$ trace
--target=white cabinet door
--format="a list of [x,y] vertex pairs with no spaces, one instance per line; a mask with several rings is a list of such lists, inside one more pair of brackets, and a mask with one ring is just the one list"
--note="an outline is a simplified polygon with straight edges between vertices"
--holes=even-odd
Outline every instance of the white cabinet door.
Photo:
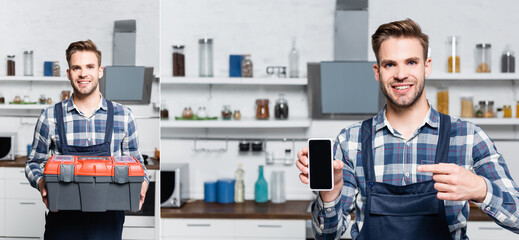
[[270,239],[305,239],[306,235],[305,220],[250,220],[236,220],[235,225],[235,235],[236,239],[247,238]]
[[186,237],[190,237],[190,239],[198,237],[200,238],[205,237],[212,237],[210,239],[219,238],[233,239],[234,224],[234,220],[220,219],[162,219],[162,225],[161,225],[163,237],[176,237],[179,239],[183,239]]
[[5,202],[6,209],[5,210],[5,236],[30,237],[43,237],[45,220],[45,207],[43,203],[40,199],[6,199]]
[[495,223],[490,221],[469,221],[467,225],[467,233],[468,237],[472,240],[519,240],[519,235],[512,233],[512,232],[501,227]]
[[122,235],[122,239],[125,240],[151,240],[155,239],[155,229],[153,228],[130,227],[124,227],[123,230]]
[[6,190],[5,198],[10,199],[41,199],[41,197],[40,192],[36,189],[30,186],[29,182],[25,179],[6,179],[5,182],[5,192]]
[[[6,235],[5,232],[5,223],[6,225],[5,216],[5,199],[1,198],[0,197],[0,231],[0,237]],[[1,185],[2,181],[0,178],[0,183]],[[0,192],[0,194],[2,194],[2,192]],[[3,195],[0,195],[0,196],[1,197]]]
[[9,168],[4,168],[5,174],[5,179],[25,179],[28,183],[28,181],[25,176],[25,169],[20,167],[7,167]]

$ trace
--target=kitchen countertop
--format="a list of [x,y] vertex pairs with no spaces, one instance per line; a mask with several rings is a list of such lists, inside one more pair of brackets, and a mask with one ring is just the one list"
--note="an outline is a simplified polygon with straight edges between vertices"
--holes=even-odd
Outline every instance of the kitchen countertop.
[[[25,167],[26,162],[28,158],[26,157],[28,156],[16,156],[14,161],[10,160],[0,161],[0,167]],[[158,162],[152,158],[148,160],[154,163],[154,165],[146,165],[146,168],[152,170],[158,170],[160,169],[160,165],[159,162]]]
[[[207,218],[230,219],[298,219],[307,220],[311,219],[311,213],[306,212],[311,201],[288,201],[282,204],[276,204],[270,203],[258,204],[251,200],[247,200],[242,204],[229,204],[207,203],[202,200],[194,200],[196,201],[186,203],[180,208],[161,208],[161,218]],[[471,203],[469,221],[493,221],[484,212],[475,205]]]

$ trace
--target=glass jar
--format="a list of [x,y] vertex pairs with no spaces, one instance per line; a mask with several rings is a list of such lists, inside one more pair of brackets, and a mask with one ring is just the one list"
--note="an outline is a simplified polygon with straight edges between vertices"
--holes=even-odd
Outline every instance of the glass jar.
[[502,118],[504,117],[504,113],[503,108],[497,108],[496,111],[496,115],[495,113],[496,118]]
[[7,55],[7,76],[15,76],[15,55]]
[[494,110],[494,102],[492,101],[479,101],[480,110],[483,118],[491,118],[495,117]]
[[13,100],[14,103],[21,103],[22,101],[22,100],[19,95],[16,95]]
[[4,93],[0,91],[0,104],[4,104],[5,102],[5,98],[3,94]]
[[447,62],[447,72],[450,73],[454,73],[452,72],[459,73],[460,71],[460,63],[459,50],[458,46],[460,37],[456,36],[450,36],[448,40],[448,45],[447,49],[448,51],[447,56],[449,56]]
[[221,113],[223,121],[224,120],[230,120],[232,117],[232,112],[229,105],[224,105]]
[[246,56],[245,54],[241,63],[241,77],[249,77],[249,78],[253,77],[253,64],[251,60],[251,56],[247,54]]
[[60,76],[60,68],[59,61],[54,61],[53,66],[53,76],[58,77]]
[[207,112],[205,107],[199,107],[197,112],[196,114],[198,119],[206,119],[208,117]]
[[184,49],[184,45],[173,45],[173,60],[172,58],[173,66],[173,76],[185,76],[185,60]]
[[504,115],[503,117],[506,118],[511,118],[512,116],[512,112],[511,105],[504,105],[503,109]]
[[204,39],[199,39],[199,76],[202,77],[213,77],[213,39],[207,38],[202,38]]
[[287,119],[288,117],[289,110],[288,106],[287,101],[284,97],[284,94],[279,94],[279,98],[276,100],[275,109],[275,118],[278,119]]
[[28,95],[24,95],[23,102],[23,103],[27,103],[25,104],[30,103],[30,99]]
[[65,90],[61,92],[61,100],[64,101],[70,98],[70,96],[71,92],[69,90]]
[[474,117],[473,97],[471,96],[464,96],[466,97],[461,97],[461,117],[464,118],[470,118]]
[[270,119],[269,118],[269,100],[267,99],[257,99],[256,102],[256,118],[260,120]]
[[166,105],[164,103],[161,107],[160,112],[160,119],[163,120],[168,120],[169,118],[169,112]]
[[239,110],[235,110],[233,115],[233,119],[236,120],[240,120],[241,118],[241,112]]
[[33,76],[33,51],[31,50],[26,50],[28,51],[24,51],[24,76]]
[[511,51],[509,46],[506,46],[505,50],[503,52],[501,59],[501,72],[506,73],[514,73],[515,71],[515,55],[513,51],[512,50]]
[[491,71],[491,44],[481,43],[483,44],[477,44],[476,47],[475,60],[476,72],[479,73],[490,73]]
[[45,95],[46,94],[41,94],[39,100],[39,104],[46,104],[46,100],[47,102]]
[[441,86],[438,88],[437,97],[437,111],[447,115],[449,114],[449,99],[448,88],[444,87],[445,86]]

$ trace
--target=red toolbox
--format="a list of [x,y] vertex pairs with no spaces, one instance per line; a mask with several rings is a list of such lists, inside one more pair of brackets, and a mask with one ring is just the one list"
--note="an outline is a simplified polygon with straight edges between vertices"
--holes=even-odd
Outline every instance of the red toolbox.
[[125,210],[138,211],[141,189],[141,185],[144,180],[144,170],[140,162],[135,158],[131,156],[83,156],[57,155],[52,157],[47,161],[44,173],[44,179],[46,184],[49,208],[50,211],[63,210],[80,210],[86,212],[103,212],[109,210]]

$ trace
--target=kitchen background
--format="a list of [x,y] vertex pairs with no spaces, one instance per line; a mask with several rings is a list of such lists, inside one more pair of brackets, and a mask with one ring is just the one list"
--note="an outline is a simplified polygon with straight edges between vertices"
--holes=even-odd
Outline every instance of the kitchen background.
[[[245,199],[254,199],[254,184],[258,176],[258,165],[265,165],[265,177],[269,183],[271,171],[285,170],[286,194],[287,199],[314,199],[313,193],[307,187],[299,182],[297,169],[291,163],[288,167],[282,164],[266,165],[266,156],[272,152],[276,158],[284,158],[284,149],[293,147],[291,141],[267,141],[266,150],[260,153],[238,151],[238,139],[305,139],[311,137],[326,137],[335,138],[341,129],[359,120],[349,121],[309,120],[308,99],[306,85],[292,85],[286,82],[299,79],[284,79],[282,85],[272,84],[264,71],[267,66],[288,66],[292,38],[296,38],[296,47],[299,52],[299,67],[301,79],[307,77],[306,62],[334,61],[334,19],[336,0],[317,1],[231,0],[219,0],[211,1],[195,0],[191,1],[161,1],[161,54],[162,84],[161,103],[169,112],[169,121],[161,121],[162,163],[185,162],[190,166],[190,197],[202,199],[204,181],[213,181],[220,178],[232,178],[238,164],[242,162],[245,173]],[[369,0],[367,41],[380,24],[409,17],[418,22],[430,39],[430,53],[433,60],[433,76],[427,81],[426,93],[430,103],[436,108],[438,86],[443,85],[449,88],[449,114],[459,117],[461,109],[461,96],[472,96],[475,105],[481,100],[493,100],[495,106],[512,105],[515,119],[515,104],[518,99],[516,81],[505,80],[499,74],[501,53],[508,43],[514,51],[519,45],[519,32],[511,30],[511,23],[518,20],[513,10],[517,3],[513,1],[440,1],[416,3],[410,0],[391,2],[379,0]],[[499,151],[503,154],[515,178],[519,180],[519,166],[515,152],[517,144],[517,122],[489,121],[478,123],[495,141]],[[195,113],[199,107],[206,107],[209,116],[220,116],[223,105],[230,105],[232,110],[240,110],[243,119],[224,121],[218,124],[188,123],[173,120],[174,116],[181,116],[184,108],[189,106]],[[217,84],[229,80],[229,54],[251,54],[255,78],[250,80],[265,84]],[[214,47],[214,80],[198,79],[198,39],[205,37],[212,38]],[[492,74],[488,74],[487,80],[473,80],[475,71],[475,46],[479,43],[490,43],[492,47]],[[460,36],[459,53],[461,60],[461,73],[452,78],[470,78],[466,81],[449,79],[445,75],[447,68],[448,36]],[[172,45],[184,44],[186,78],[172,78]],[[284,93],[289,105],[289,120],[273,120],[274,106],[279,93]],[[269,121],[255,121],[255,99],[269,98],[271,116]],[[306,145],[306,141],[295,141],[291,159],[295,161],[295,152]],[[227,151],[216,151],[226,147],[226,141],[204,141],[207,138],[229,138]],[[376,61],[369,43],[365,50],[368,61]],[[207,151],[194,151],[195,143],[197,148],[206,148]],[[190,84],[202,80],[207,84]],[[516,74],[505,79],[517,78]]]

